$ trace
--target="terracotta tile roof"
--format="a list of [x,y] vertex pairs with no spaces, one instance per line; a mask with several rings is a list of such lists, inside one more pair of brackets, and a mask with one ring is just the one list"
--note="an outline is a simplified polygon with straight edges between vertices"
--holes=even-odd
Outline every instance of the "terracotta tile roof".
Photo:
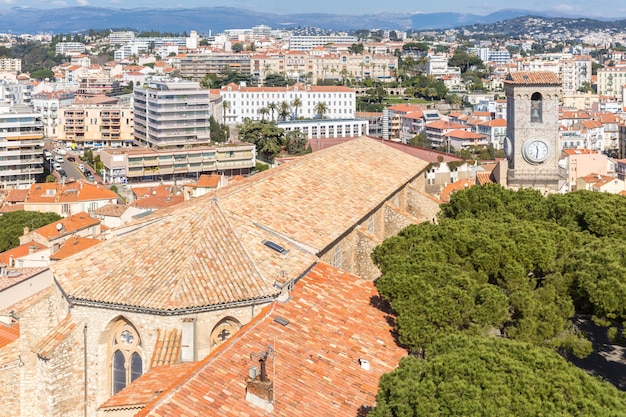
[[482,185],[494,183],[494,182],[491,177],[491,172],[478,172],[476,175],[476,182],[478,185]]
[[98,215],[113,217],[121,217],[127,209],[128,207],[122,204],[109,204],[95,210],[94,213]]
[[444,134],[444,136],[454,138],[462,139],[467,140],[480,139],[484,139],[485,137],[484,135],[464,130],[454,130]]
[[[110,239],[83,252],[79,260],[63,260],[51,266],[57,281],[69,298],[78,303],[107,303],[124,308],[145,308],[181,312],[234,303],[254,303],[274,297],[279,291],[273,285],[278,281],[297,278],[317,260],[316,256],[364,219],[395,191],[418,176],[426,167],[428,163],[367,138],[359,138],[309,155],[220,189],[213,193],[179,204],[143,221],[144,226],[130,233]],[[278,251],[266,245],[267,240],[286,250]]]
[[152,367],[131,384],[123,389],[100,406],[99,410],[111,411],[117,408],[141,408],[152,400],[162,392],[171,389],[175,383],[179,383],[181,378],[199,364],[195,362],[190,362],[166,366]]
[[132,203],[131,206],[134,207],[145,209],[155,210],[173,206],[180,203],[184,201],[184,195],[171,195],[165,196],[155,195],[147,197],[140,198]]
[[4,323],[0,323],[0,348],[4,347],[18,339],[19,339],[20,335],[20,326],[18,321],[14,321],[9,325]]
[[91,247],[101,243],[101,241],[97,239],[88,238],[84,237],[73,237],[75,238],[68,239],[60,248],[57,252],[50,256],[50,260],[59,260],[64,259]]
[[[357,416],[362,409],[374,405],[380,376],[393,370],[407,352],[395,343],[392,328],[386,319],[389,314],[378,302],[378,295],[373,283],[320,262],[296,286],[288,302],[275,304],[242,329],[237,336],[230,339],[205,359],[173,388],[164,392],[136,415],[139,416],[175,416],[179,417],[205,415],[234,416],[251,416],[264,415],[263,410],[246,401],[246,379],[250,367],[260,365],[253,355],[267,350],[270,344],[274,350],[268,361],[268,376],[274,383],[274,408],[272,416]],[[365,370],[360,365],[360,359],[368,359],[371,369]],[[286,325],[275,322],[279,318],[285,320]]]
[[25,201],[26,197],[28,194],[28,190],[26,190],[10,189],[7,194],[7,195],[4,200],[5,202],[12,203],[20,203]]
[[430,122],[425,124],[425,127],[428,128],[439,129],[443,130],[460,129],[467,129],[470,127],[469,126],[462,124],[450,121],[441,120],[437,120],[437,121]]
[[560,85],[561,82],[557,75],[552,72],[546,71],[537,71],[525,72],[519,71],[521,72],[513,72],[508,74],[505,80],[505,83],[513,84],[542,85],[552,85],[556,84]]
[[[364,217],[396,190],[414,178],[427,166],[426,162],[382,145],[379,141],[367,138],[358,138],[308,155],[273,169],[265,171],[226,189],[216,190],[225,208],[274,231],[278,231],[293,240],[315,248],[316,253],[323,250]],[[328,215],[329,206],[333,211],[333,216]],[[382,168],[383,161],[388,161]]]
[[65,318],[42,339],[33,347],[32,351],[42,358],[47,359],[51,358],[50,354],[54,351],[59,344],[69,336],[76,326],[76,323],[72,321],[72,317],[69,313]]
[[422,108],[416,105],[404,104],[396,104],[398,105],[393,105],[388,107],[388,109],[393,111],[396,112],[407,113],[414,112],[418,112],[423,113]]
[[170,365],[179,363],[182,345],[182,331],[179,329],[172,329],[168,330],[158,329],[157,334],[157,339],[149,367],[154,367],[166,365]]
[[45,246],[39,243],[32,241],[0,253],[0,264],[4,264],[9,265],[11,259],[15,260],[29,254],[32,247],[35,252],[41,250],[45,248]]
[[219,184],[221,179],[221,175],[214,174],[208,175],[204,174],[199,177],[197,183],[191,185],[196,187],[213,188],[217,188]]
[[37,203],[43,203],[48,204],[53,203],[91,201],[96,200],[108,200],[117,201],[117,195],[112,191],[103,186],[88,183],[80,181],[70,182],[64,184],[58,183],[38,183],[31,185],[26,200],[28,204]]
[[[86,228],[100,224],[100,220],[92,218],[85,212],[81,212],[60,220],[59,220],[37,229],[34,232],[47,239],[50,239],[77,232]],[[59,231],[58,227],[59,223],[64,227]]]
[[137,199],[146,198],[152,196],[159,196],[164,197],[172,195],[172,186],[168,185],[157,185],[159,186],[141,187],[136,187],[132,188],[132,192]]
[[475,178],[470,178],[466,179],[459,180],[453,183],[448,185],[442,190],[440,195],[440,199],[445,202],[449,202],[451,195],[455,192],[475,185]]

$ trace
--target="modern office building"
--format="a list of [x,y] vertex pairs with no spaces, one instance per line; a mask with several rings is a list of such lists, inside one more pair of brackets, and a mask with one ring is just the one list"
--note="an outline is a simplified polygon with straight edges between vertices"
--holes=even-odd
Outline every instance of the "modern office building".
[[134,88],[134,136],[137,142],[146,146],[162,148],[180,148],[190,145],[208,145],[210,141],[209,124],[211,113],[211,104],[208,89],[202,89],[197,82],[177,80],[169,81],[151,81],[147,85]]
[[34,183],[38,174],[43,174],[43,158],[42,153],[44,144],[42,119],[40,114],[25,106],[0,106],[0,188],[10,188],[27,189]]

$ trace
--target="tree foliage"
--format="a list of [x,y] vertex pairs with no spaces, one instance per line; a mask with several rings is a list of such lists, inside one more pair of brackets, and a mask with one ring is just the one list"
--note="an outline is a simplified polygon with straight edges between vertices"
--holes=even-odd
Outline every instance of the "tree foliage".
[[284,129],[277,127],[275,122],[261,121],[254,121],[246,119],[243,124],[239,126],[239,140],[246,142],[255,144],[259,155],[264,160],[271,161],[281,152],[281,148],[284,144]]
[[553,352],[523,342],[491,337],[484,338],[453,335],[439,340],[433,345],[432,354],[426,359],[420,359],[410,356],[403,358],[397,369],[381,378],[377,398],[377,407],[367,415],[373,417],[468,416],[597,416],[626,416],[626,394],[575,367]]
[[25,226],[33,230],[41,227],[61,219],[61,217],[55,213],[45,213],[26,211],[15,211],[0,216],[0,252],[19,246],[19,237],[23,235]]
[[428,223],[410,226],[375,249],[372,258],[383,274],[376,284],[382,296],[389,301],[397,316],[396,324],[400,341],[413,351],[423,355],[441,335],[457,332],[472,334],[495,334],[564,352],[569,350],[579,357],[590,353],[590,344],[571,323],[575,313],[594,314],[601,322],[619,325],[626,320],[626,251],[626,206],[622,196],[584,191],[545,197],[535,190],[525,189],[514,191],[495,185],[473,187],[455,193],[449,203],[441,205],[437,224]]

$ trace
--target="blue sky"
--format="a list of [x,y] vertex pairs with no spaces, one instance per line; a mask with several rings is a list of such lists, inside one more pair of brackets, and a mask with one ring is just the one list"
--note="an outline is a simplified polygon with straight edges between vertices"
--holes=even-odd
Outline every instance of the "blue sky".
[[458,12],[484,15],[499,10],[507,8],[542,11],[560,11],[568,15],[615,17],[626,17],[626,2],[614,0],[568,0],[528,0],[524,2],[509,0],[494,0],[473,2],[465,0],[422,1],[410,0],[395,0],[387,2],[379,0],[235,0],[224,1],[216,0],[211,1],[191,0],[45,0],[0,0],[0,8],[8,8],[18,6],[27,6],[39,8],[64,7],[82,5],[117,8],[151,7],[156,8],[230,6],[280,14],[304,12],[314,12],[348,14],[361,14],[381,12]]

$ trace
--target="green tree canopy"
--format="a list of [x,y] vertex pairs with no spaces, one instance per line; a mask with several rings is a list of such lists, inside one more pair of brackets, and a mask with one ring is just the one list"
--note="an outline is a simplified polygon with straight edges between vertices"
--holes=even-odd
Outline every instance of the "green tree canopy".
[[402,359],[398,368],[389,374],[383,376],[380,381],[376,408],[369,413],[369,417],[472,416],[532,417],[539,416],[626,416],[626,394],[575,367],[553,352],[525,343],[494,337],[471,337],[454,335],[439,340],[433,345],[432,354],[426,359],[420,359],[410,356]]
[[15,211],[0,216],[0,252],[19,246],[19,237],[23,235],[25,226],[33,230],[41,227],[63,218],[55,213],[45,213],[26,211]]
[[284,129],[277,127],[275,122],[261,121],[253,121],[246,119],[243,124],[239,126],[239,140],[246,142],[255,144],[260,157],[268,161],[272,161],[281,151],[284,139]]

